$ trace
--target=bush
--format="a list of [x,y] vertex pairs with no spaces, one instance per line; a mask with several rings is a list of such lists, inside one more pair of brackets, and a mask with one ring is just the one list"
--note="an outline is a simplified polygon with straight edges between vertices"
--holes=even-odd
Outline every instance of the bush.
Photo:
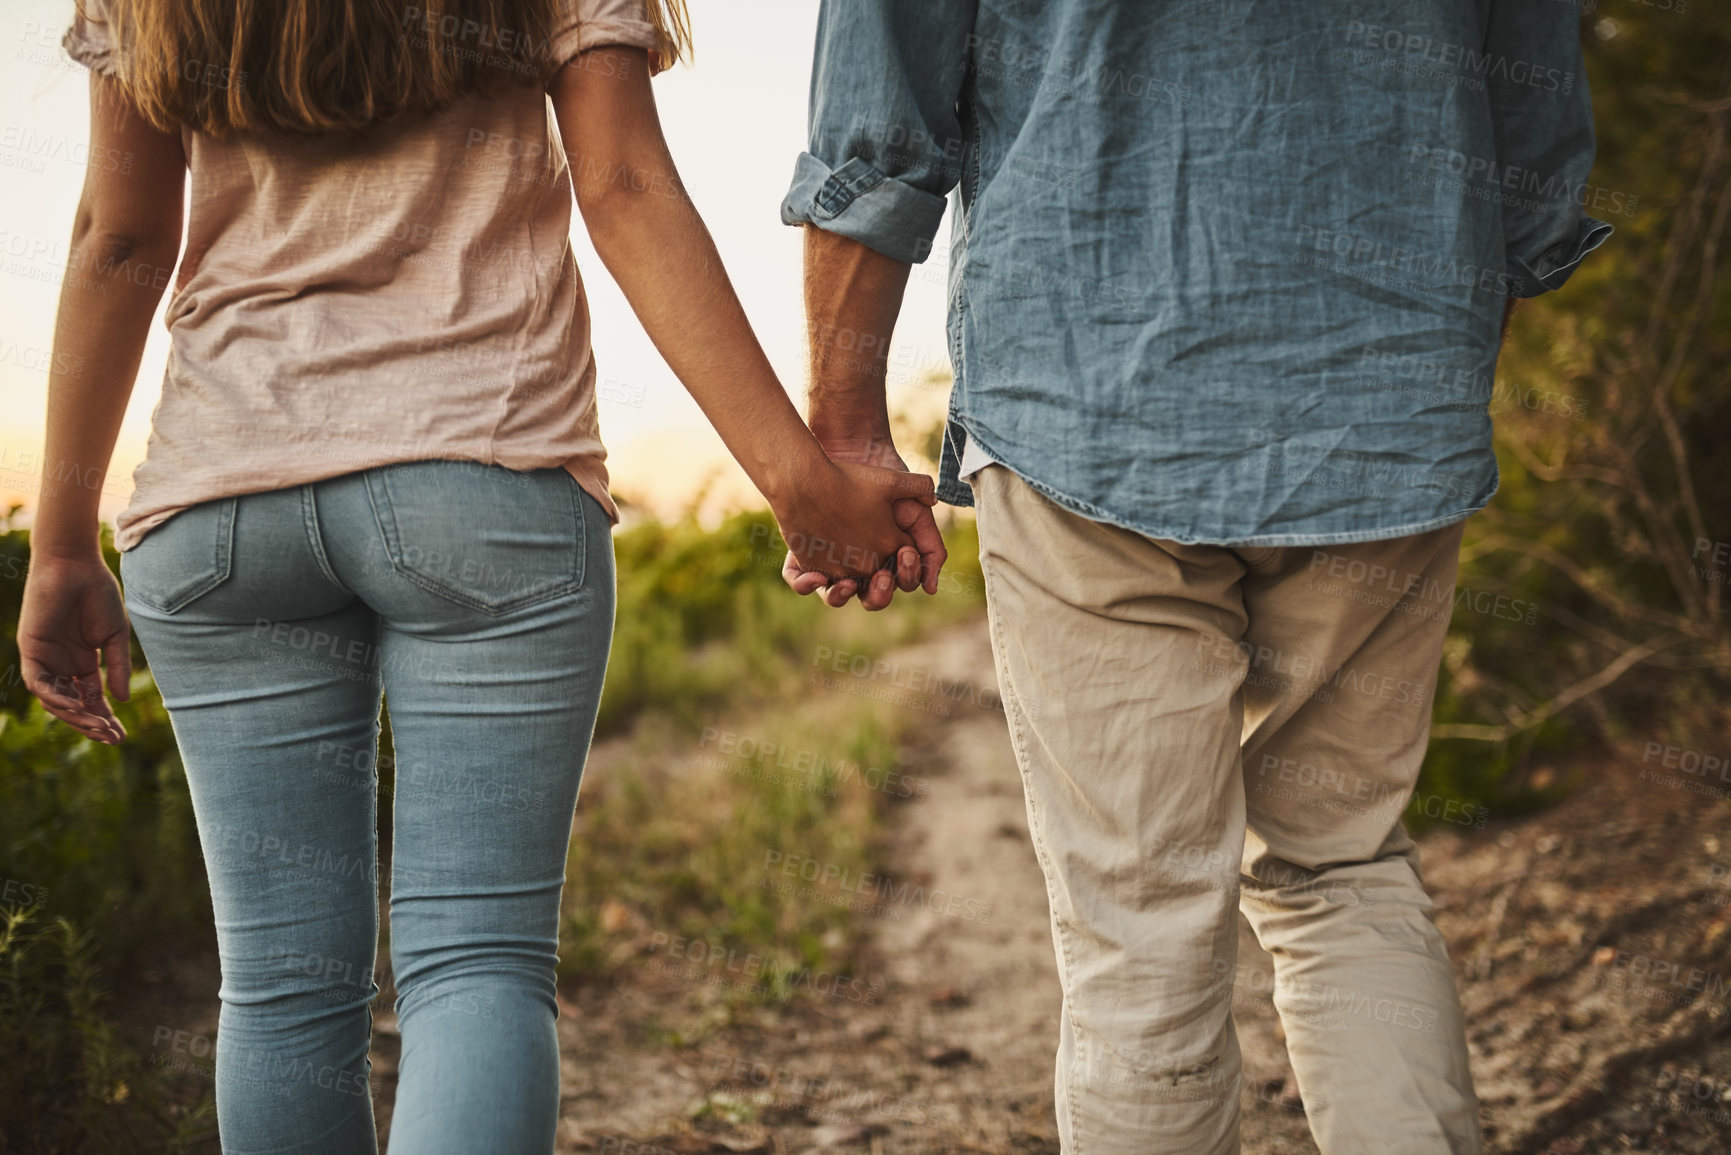
[[61,916],[38,928],[32,909],[0,907],[0,1050],[19,1059],[0,1086],[0,1144],[23,1155],[100,1151],[108,1155],[149,1155],[190,1150],[214,1136],[214,1104],[207,1095],[188,1108],[164,1095],[161,1075],[120,1042],[103,1013],[104,992],[98,976],[91,937]]
[[1729,566],[1711,563],[1719,543],[1731,541],[1731,473],[1715,467],[1731,417],[1731,294],[1717,267],[1731,213],[1731,120],[1724,108],[1724,61],[1731,56],[1731,19],[1720,9],[1701,4],[1685,11],[1632,7],[1586,18],[1584,30],[1589,78],[1597,97],[1598,163],[1585,194],[1591,212],[1611,218],[1618,233],[1583,263],[1563,290],[1519,307],[1502,354],[1493,408],[1502,489],[1488,510],[1468,522],[1460,584],[1501,593],[1538,607],[1535,624],[1457,612],[1442,679],[1425,788],[1511,812],[1542,802],[1567,780],[1560,757],[1592,737],[1618,747],[1632,736],[1700,749],[1724,732],[1731,695],[1731,641],[1722,604]]
[[602,734],[618,733],[646,711],[670,717],[691,730],[723,704],[772,698],[792,687],[812,663],[814,647],[821,644],[874,655],[941,625],[977,613],[983,601],[973,521],[958,520],[944,531],[950,555],[937,597],[899,595],[889,610],[869,616],[852,607],[838,613],[814,599],[794,597],[779,577],[785,548],[767,510],[734,514],[714,530],[704,530],[691,515],[676,523],[643,523],[616,534],[618,589],[617,623],[597,729]]
[[[752,734],[770,734],[778,750],[794,756],[722,756],[713,742],[701,742],[694,758],[687,743],[643,747],[643,756],[586,784],[569,858],[562,956],[564,976],[606,980],[674,935],[774,960],[779,967],[847,973],[859,933],[846,906],[801,892],[805,885],[777,874],[775,864],[809,857],[854,877],[875,872],[885,845],[881,819],[887,805],[914,786],[900,776],[899,743],[909,725],[905,710],[892,713],[874,705],[823,699],[751,724]],[[788,991],[765,989],[764,997],[783,999]]]

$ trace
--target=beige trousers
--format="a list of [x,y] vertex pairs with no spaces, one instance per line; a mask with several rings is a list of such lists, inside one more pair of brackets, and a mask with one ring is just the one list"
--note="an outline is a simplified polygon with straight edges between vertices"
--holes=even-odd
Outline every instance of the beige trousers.
[[1462,524],[1399,539],[1352,545],[1279,548],[1184,547],[1090,520],[1058,507],[1005,467],[993,464],[973,476],[992,639],[1036,851],[1045,876],[1064,1002],[1054,1090],[1063,1150],[1071,1155],[1220,1155],[1239,1151],[1239,1053],[1231,1016],[1239,908],[1275,961],[1275,999],[1313,1134],[1324,1155],[1476,1154],[1480,1138],[1460,1008],[1443,940],[1431,920],[1416,853],[1401,824],[1426,749],[1432,699],[1452,598]]

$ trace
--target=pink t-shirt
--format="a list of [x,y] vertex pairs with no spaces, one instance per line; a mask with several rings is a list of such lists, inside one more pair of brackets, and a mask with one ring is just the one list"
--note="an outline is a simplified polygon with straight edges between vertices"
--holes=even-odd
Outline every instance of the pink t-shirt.
[[[376,130],[359,143],[335,137],[182,134],[191,176],[185,244],[166,313],[172,346],[145,458],[134,473],[135,492],[117,521],[116,548],[130,550],[153,527],[200,501],[293,486],[390,463],[432,459],[470,460],[520,470],[562,467],[616,519],[599,432],[587,304],[568,238],[574,193],[548,97],[525,86]],[[563,0],[551,44],[557,64],[600,45],[658,46],[642,0]],[[113,74],[118,53],[101,0],[86,0],[64,43],[76,61]]]

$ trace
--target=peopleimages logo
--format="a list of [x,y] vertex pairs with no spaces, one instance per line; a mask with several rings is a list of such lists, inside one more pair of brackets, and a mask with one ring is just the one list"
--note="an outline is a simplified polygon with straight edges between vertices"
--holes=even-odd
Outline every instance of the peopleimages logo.
[[865,1004],[876,1004],[882,990],[881,984],[805,966],[788,964],[751,952],[742,952],[718,943],[655,931],[651,936],[648,952],[694,964],[694,969],[687,971],[675,963],[669,972],[688,979],[703,979],[712,972],[719,972],[722,977],[732,976],[759,986],[775,988],[790,993],[803,988],[819,994]]
[[[495,64],[509,63],[507,56],[517,55],[536,60],[548,60],[552,54],[552,44],[548,38],[537,38],[508,28],[486,25],[472,19],[463,19],[451,14],[408,5],[403,10],[401,27],[406,30],[417,24],[423,37],[438,36],[452,44],[444,46],[448,52],[455,47],[468,58]],[[491,56],[492,51],[505,56]]]
[[1460,261],[1452,255],[1427,254],[1371,237],[1336,229],[1321,228],[1307,223],[1298,225],[1296,239],[1300,248],[1326,254],[1350,265],[1380,267],[1425,278],[1411,283],[1414,288],[1466,287],[1503,296],[1511,295],[1515,287],[1509,274],[1498,268]]
[[1478,181],[1533,198],[1519,207],[1537,207],[1571,201],[1581,208],[1627,216],[1634,215],[1640,198],[1583,182],[1575,184],[1559,174],[1546,175],[1538,170],[1497,162],[1492,158],[1472,156],[1455,149],[1416,142],[1410,148],[1408,162],[1468,181]]
[[970,921],[984,922],[990,919],[992,907],[979,901],[936,888],[929,890],[922,885],[906,882],[898,883],[887,876],[857,871],[847,867],[773,849],[765,852],[764,870],[767,876],[777,866],[781,875],[845,894],[863,896],[875,903],[917,907]]
[[1566,94],[1572,92],[1574,77],[1571,72],[1415,32],[1354,20],[1347,24],[1347,39],[1352,46],[1380,50],[1416,63],[1433,65],[1541,90]]

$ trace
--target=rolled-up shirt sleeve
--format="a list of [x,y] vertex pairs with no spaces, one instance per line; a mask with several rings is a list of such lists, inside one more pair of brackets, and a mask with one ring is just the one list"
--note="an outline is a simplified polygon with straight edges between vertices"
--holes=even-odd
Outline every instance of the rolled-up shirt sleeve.
[[1593,116],[1574,5],[1534,4],[1527,0],[1494,0],[1487,30],[1484,70],[1503,185],[1520,192],[1502,198],[1506,261],[1513,297],[1531,297],[1560,288],[1583,258],[1607,239],[1613,227],[1583,212],[1595,151]]
[[813,226],[854,239],[891,258],[916,263],[928,257],[950,192],[959,181],[967,150],[957,106],[967,72],[976,0],[823,0],[819,17],[810,103],[809,149],[798,158],[792,184],[780,210],[784,224]]

